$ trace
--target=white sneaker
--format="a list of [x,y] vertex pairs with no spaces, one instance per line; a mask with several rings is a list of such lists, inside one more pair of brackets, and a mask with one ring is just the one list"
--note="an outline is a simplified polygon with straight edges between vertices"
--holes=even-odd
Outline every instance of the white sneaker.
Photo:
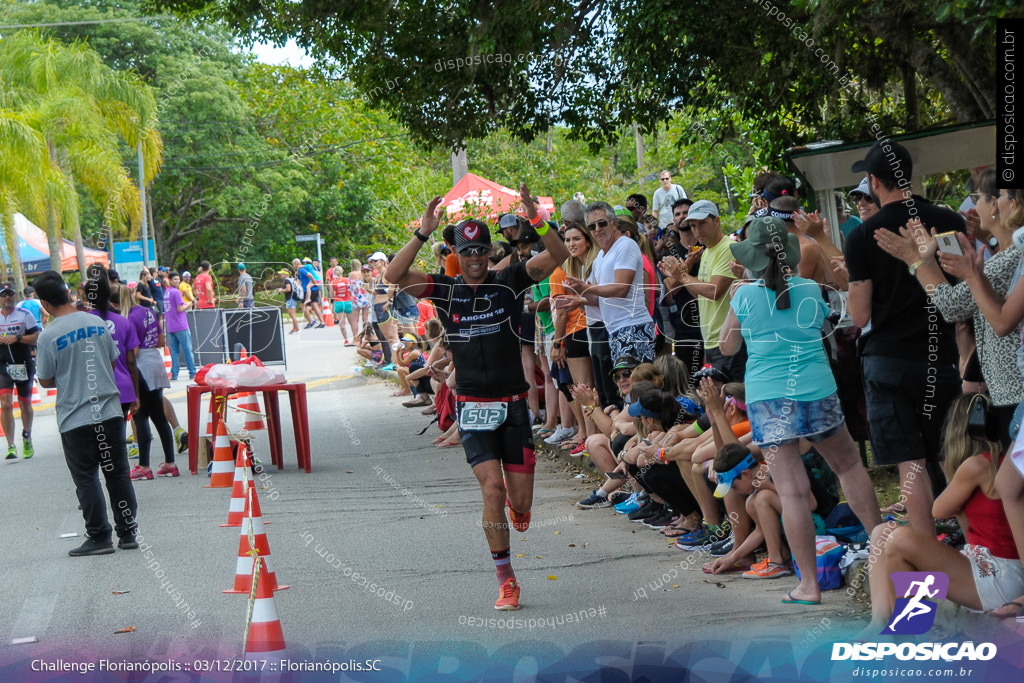
[[543,440],[549,445],[555,445],[575,435],[576,431],[575,428],[569,428],[559,425],[553,434]]

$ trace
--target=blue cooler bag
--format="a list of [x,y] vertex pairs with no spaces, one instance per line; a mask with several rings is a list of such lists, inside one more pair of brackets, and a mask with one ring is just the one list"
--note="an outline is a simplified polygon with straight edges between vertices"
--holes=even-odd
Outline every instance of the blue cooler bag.
[[[816,563],[817,579],[821,590],[831,590],[840,588],[842,584],[842,573],[838,564],[846,551],[846,547],[838,543],[834,536],[816,536]],[[794,569],[798,578],[800,578],[800,571],[794,559]]]

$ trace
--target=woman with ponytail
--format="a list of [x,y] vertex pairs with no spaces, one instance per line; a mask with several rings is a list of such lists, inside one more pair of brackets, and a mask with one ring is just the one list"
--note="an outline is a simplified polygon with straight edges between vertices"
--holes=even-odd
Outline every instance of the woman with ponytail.
[[745,376],[746,402],[754,444],[761,449],[782,503],[784,525],[793,556],[802,571],[799,585],[781,602],[789,604],[819,604],[821,595],[816,576],[815,532],[810,507],[810,484],[801,456],[800,439],[811,441],[839,479],[850,505],[869,533],[881,522],[877,499],[870,479],[846,427],[837,394],[836,384],[824,351],[821,328],[829,311],[816,282],[796,275],[801,252],[797,236],[789,233],[779,217],[761,216],[749,223],[747,240],[729,245],[735,259],[759,278],[753,282],[734,285],[729,313],[721,329],[720,350],[727,356],[737,352],[745,340],[748,357]]
[[99,264],[93,264],[88,267],[86,281],[82,284],[83,300],[87,309],[93,314],[103,319],[109,332],[117,347],[119,354],[115,362],[114,375],[119,392],[123,415],[127,417],[129,410],[138,410],[138,375],[136,363],[136,353],[140,343],[134,327],[125,317],[113,311],[110,306],[111,294],[111,287],[105,267]]

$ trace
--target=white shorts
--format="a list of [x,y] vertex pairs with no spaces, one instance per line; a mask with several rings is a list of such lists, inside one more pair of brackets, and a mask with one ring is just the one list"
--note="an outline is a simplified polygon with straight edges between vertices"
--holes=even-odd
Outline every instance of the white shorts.
[[975,584],[983,610],[988,611],[999,607],[1024,595],[1024,567],[1020,560],[994,557],[986,547],[967,544],[960,552],[970,561]]

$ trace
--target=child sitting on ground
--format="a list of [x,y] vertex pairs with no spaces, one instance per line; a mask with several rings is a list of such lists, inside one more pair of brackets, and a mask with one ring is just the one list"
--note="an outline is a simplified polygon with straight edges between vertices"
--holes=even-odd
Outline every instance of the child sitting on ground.
[[[755,457],[747,447],[736,443],[724,444],[715,457],[713,466],[718,482],[714,495],[719,498],[732,498],[743,507],[755,526],[749,533],[740,525],[734,525],[734,548],[727,554],[704,567],[704,573],[723,573],[744,571],[743,578],[758,579],[780,578],[792,574],[789,561],[790,554],[785,542],[781,523],[782,503],[766,464]],[[813,512],[825,517],[838,502],[819,478],[809,471],[808,476],[811,488],[810,507]],[[756,549],[763,543],[768,547],[768,555],[759,563],[753,564]],[[811,447],[803,442],[801,450]]]
[[372,365],[377,365],[381,363],[383,356],[382,344],[376,334],[372,323],[366,323],[358,337],[358,347],[356,351],[358,355],[370,361]]

